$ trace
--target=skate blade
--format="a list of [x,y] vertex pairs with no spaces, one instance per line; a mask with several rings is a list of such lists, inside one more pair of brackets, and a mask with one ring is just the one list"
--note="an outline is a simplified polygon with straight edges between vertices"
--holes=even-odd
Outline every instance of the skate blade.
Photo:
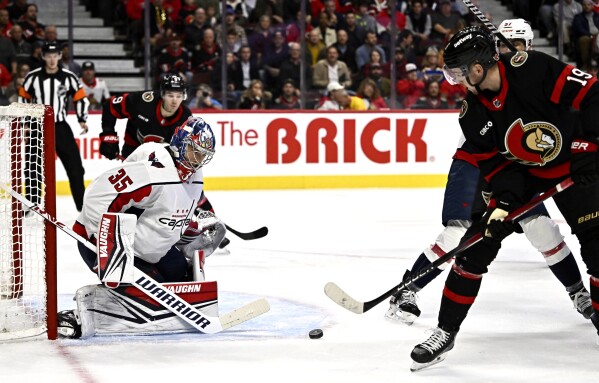
[[[408,312],[401,311],[397,311],[392,308],[390,308],[385,315],[385,318],[390,321],[396,323],[402,323],[406,325],[412,325],[418,316]],[[398,316],[398,312],[400,313]]]
[[415,372],[431,366],[438,363],[442,362],[447,357],[446,353],[443,353],[445,354],[440,355],[432,361],[427,363],[423,363],[413,362],[411,368],[410,366],[410,371]]

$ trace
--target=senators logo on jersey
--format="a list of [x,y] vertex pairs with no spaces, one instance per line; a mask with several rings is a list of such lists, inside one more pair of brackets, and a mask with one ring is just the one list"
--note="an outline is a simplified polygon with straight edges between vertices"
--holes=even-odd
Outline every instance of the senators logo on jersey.
[[506,152],[502,153],[509,159],[521,163],[525,165],[542,166],[551,161],[560,153],[563,143],[561,134],[556,127],[547,122],[532,122],[525,125],[521,119],[517,119],[509,128],[505,136],[505,140]]

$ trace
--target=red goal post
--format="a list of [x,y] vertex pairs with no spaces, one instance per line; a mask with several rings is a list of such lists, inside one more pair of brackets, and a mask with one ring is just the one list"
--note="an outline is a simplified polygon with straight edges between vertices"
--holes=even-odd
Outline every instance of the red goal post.
[[35,214],[28,213],[20,203],[4,190],[9,188],[35,203],[52,215],[56,213],[54,111],[49,105],[13,103],[8,106],[0,107],[0,190],[0,341],[40,337],[46,332],[48,339],[57,339],[56,228]]

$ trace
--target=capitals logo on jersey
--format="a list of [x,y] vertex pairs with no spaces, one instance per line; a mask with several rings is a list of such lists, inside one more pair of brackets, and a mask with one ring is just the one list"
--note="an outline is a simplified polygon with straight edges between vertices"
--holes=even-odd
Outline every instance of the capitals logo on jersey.
[[521,163],[525,165],[542,166],[554,159],[560,153],[563,143],[562,136],[556,127],[547,122],[532,122],[525,125],[521,119],[517,119],[509,128],[505,136],[505,140],[506,152],[502,153],[510,160]]
[[151,167],[152,166],[159,168],[164,168],[165,166],[161,163],[159,162],[158,158],[156,158],[155,152],[153,152],[149,155],[148,159],[151,163]]

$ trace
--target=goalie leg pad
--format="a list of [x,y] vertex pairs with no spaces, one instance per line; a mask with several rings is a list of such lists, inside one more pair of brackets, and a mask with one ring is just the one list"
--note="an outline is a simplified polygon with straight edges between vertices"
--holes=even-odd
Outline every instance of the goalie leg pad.
[[[145,335],[190,332],[197,332],[196,329],[148,297],[135,287],[124,284],[115,289],[110,289],[100,285],[91,285],[80,288],[76,294],[77,305],[82,329],[82,338],[98,335]],[[166,283],[165,287],[192,305],[207,316],[218,316],[217,283],[213,282],[198,282]]]
[[98,277],[103,282],[109,287],[115,288],[121,283],[133,283],[133,275],[134,241],[136,222],[136,216],[132,214],[112,213],[106,213],[102,215],[97,235]]

